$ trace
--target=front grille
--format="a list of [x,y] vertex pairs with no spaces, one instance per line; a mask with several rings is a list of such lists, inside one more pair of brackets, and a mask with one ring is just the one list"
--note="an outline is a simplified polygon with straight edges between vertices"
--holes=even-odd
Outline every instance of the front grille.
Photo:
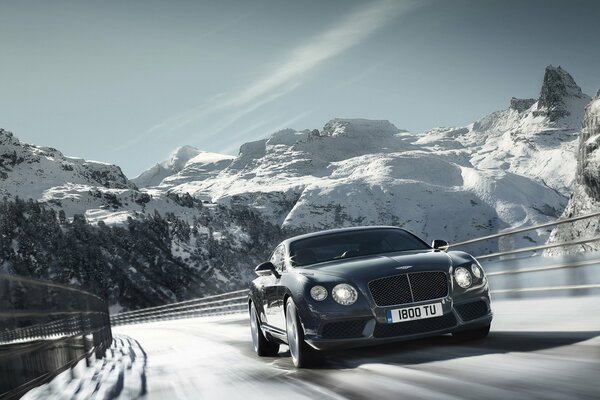
[[413,297],[415,302],[428,300],[445,297],[448,293],[448,286],[447,277],[444,272],[420,272],[418,273],[413,273],[409,274],[409,279],[411,286]]
[[449,313],[439,317],[390,324],[382,323],[377,323],[374,332],[374,337],[379,338],[383,338],[399,336],[412,335],[416,334],[436,331],[453,327],[457,322],[453,313]]
[[372,296],[377,306],[388,306],[423,301],[445,297],[448,293],[448,284],[446,274],[440,271],[431,271],[429,272],[418,272],[387,277],[378,279],[370,282],[368,286]]
[[322,330],[322,335],[324,338],[333,339],[354,338],[362,336],[367,320],[351,320],[334,322],[326,323]]
[[459,305],[455,305],[455,308],[458,312],[463,321],[468,321],[476,319],[487,315],[488,311],[488,307],[486,302],[482,300],[473,302]]
[[409,285],[407,274],[399,275],[375,280],[370,282],[368,286],[375,303],[379,306],[385,306],[399,304],[409,303],[413,302],[411,293],[410,284]]

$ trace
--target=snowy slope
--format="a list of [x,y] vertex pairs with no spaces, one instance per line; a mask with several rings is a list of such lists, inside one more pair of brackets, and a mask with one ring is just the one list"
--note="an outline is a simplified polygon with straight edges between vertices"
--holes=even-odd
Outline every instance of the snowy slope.
[[569,196],[575,179],[577,140],[583,117],[585,107],[590,101],[589,96],[583,94],[570,75],[561,68],[549,66],[545,72],[539,99],[512,99],[509,109],[495,112],[463,128],[438,129],[430,132],[421,139],[422,144],[447,137],[457,140],[472,152],[471,162],[479,169],[498,169],[529,177],[560,192],[563,196]]
[[[205,152],[191,146],[183,146],[176,149],[168,159],[159,163],[132,179],[132,181],[139,187],[150,187],[160,185],[164,179],[175,175],[181,171],[186,167],[189,167],[183,177],[185,180],[187,174],[194,174],[197,180],[202,177],[206,178],[211,177],[216,173],[225,168],[234,157],[229,155],[215,153]],[[181,178],[173,177],[174,181],[176,182]]]
[[84,160],[79,158],[67,157],[55,149],[22,143],[9,132],[0,129],[0,197],[32,199],[47,203],[71,216],[76,213],[83,214],[92,209],[106,209],[115,210],[122,207],[123,202],[131,201],[134,203],[139,197],[135,186],[125,176],[119,167],[101,162]]
[[[57,211],[62,210],[69,218],[76,214],[85,215],[88,222],[95,223],[102,221],[109,224],[121,224],[140,213],[152,213],[156,210],[163,214],[172,212],[190,222],[197,213],[194,209],[201,203],[196,200],[187,201],[181,196],[170,195],[165,191],[140,191],[133,182],[127,179],[118,166],[105,163],[64,156],[61,152],[55,149],[22,143],[11,133],[0,129],[0,197],[31,199],[46,203]],[[219,164],[220,160],[230,160],[232,156],[226,156],[203,152],[187,147],[178,149],[168,161],[172,168],[182,168],[190,161],[194,161],[193,165],[199,164],[212,165]],[[192,158],[186,160],[187,155]]]
[[31,145],[22,143],[8,131],[0,129],[0,179],[2,183],[0,187],[0,196],[19,196],[25,198],[42,198],[46,190],[67,183],[100,186],[113,189],[125,189],[133,187],[124,175],[119,167],[101,162],[83,160],[78,158],[66,157],[59,151],[51,148]]
[[[385,134],[379,129],[374,137],[367,132],[358,138],[345,135],[339,127],[355,128],[349,120],[336,120],[327,125],[322,133],[280,132],[269,139],[243,146],[239,157],[215,179],[183,183],[171,190],[227,205],[244,204],[261,211],[265,217],[278,222],[291,231],[307,231],[333,227],[366,224],[389,224],[403,226],[427,238],[442,237],[455,241],[516,225],[547,220],[549,214],[559,214],[567,200],[555,191],[530,179],[500,169],[480,170],[471,165],[469,151],[456,141],[442,150],[438,143],[419,144],[419,136],[398,132],[388,122],[374,121],[374,125],[389,124]],[[361,145],[351,145],[357,139]]]

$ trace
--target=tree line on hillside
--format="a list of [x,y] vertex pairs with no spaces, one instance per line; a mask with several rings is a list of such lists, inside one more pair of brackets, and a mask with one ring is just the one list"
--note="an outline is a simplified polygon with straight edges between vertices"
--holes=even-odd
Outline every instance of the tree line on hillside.
[[244,286],[253,277],[253,267],[268,256],[269,251],[284,236],[279,227],[265,221],[251,209],[243,207],[228,208],[220,206],[202,208],[190,223],[171,213],[161,215],[157,211],[128,218],[126,224],[109,226],[102,221],[92,225],[80,214],[68,219],[63,210],[56,210],[44,204],[32,200],[6,199],[0,200],[0,271],[67,284],[83,288],[127,309],[141,308],[236,289]]

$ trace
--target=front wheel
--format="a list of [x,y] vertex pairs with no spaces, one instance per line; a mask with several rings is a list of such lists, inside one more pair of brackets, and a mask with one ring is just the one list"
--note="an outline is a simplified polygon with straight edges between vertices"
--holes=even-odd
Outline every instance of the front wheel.
[[484,339],[488,336],[490,329],[490,325],[488,325],[483,327],[475,329],[457,332],[452,333],[452,336],[460,340],[479,340]]
[[298,368],[304,368],[312,366],[317,362],[317,354],[304,340],[304,333],[298,317],[296,307],[292,299],[288,298],[286,305],[286,331],[290,352],[294,366]]
[[264,335],[261,330],[257,312],[255,307],[252,302],[250,305],[250,320],[252,340],[254,349],[258,356],[264,357],[273,356],[277,355],[280,347],[278,343],[274,343],[269,341]]

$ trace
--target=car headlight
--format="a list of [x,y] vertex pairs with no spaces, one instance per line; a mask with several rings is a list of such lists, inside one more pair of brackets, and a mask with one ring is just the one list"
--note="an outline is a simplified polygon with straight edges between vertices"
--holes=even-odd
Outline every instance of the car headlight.
[[471,266],[471,271],[476,278],[479,279],[483,276],[482,271],[480,267],[477,263],[473,263]]
[[327,289],[325,287],[317,285],[311,288],[310,293],[312,298],[317,301],[322,301],[326,299],[328,295]]
[[465,289],[471,286],[472,282],[471,274],[469,272],[466,268],[462,267],[458,267],[454,272],[454,276],[455,280],[460,287]]
[[338,303],[342,305],[350,305],[355,303],[357,299],[358,294],[355,288],[348,284],[338,284],[333,288],[332,293],[333,299]]

